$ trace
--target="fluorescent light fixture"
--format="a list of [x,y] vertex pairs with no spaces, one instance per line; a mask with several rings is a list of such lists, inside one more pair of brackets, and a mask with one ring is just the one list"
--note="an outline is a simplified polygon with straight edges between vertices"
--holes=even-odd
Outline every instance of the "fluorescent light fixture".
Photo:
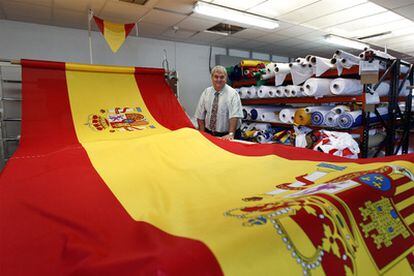
[[359,42],[358,41],[342,37],[330,34],[325,37],[325,40],[330,43],[340,45],[345,47],[352,48],[356,49],[363,50],[366,48],[369,48],[369,45]]
[[230,34],[226,32],[215,31],[205,30],[202,32],[208,33],[220,35],[224,36],[228,36]]
[[198,1],[195,5],[193,11],[200,14],[217,18],[223,19],[240,23],[259,27],[267,29],[274,29],[280,26],[277,21],[269,18],[267,18],[249,13],[240,11],[222,6],[214,4],[206,3],[207,2]]

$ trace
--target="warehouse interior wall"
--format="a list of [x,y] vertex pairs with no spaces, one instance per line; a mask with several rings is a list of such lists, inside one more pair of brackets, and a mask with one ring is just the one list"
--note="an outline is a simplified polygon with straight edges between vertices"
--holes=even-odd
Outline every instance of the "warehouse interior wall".
[[[136,37],[134,29],[125,43],[117,53],[112,53],[100,33],[92,31],[93,61],[96,64],[121,65],[128,66],[154,67],[161,68],[166,49],[170,70],[178,70],[179,82],[180,101],[189,116],[193,116],[200,95],[205,87],[210,86],[209,67],[210,46],[184,43],[140,37]],[[19,59],[24,58],[72,62],[89,63],[88,30],[83,30],[43,25],[4,20],[0,20],[0,58],[9,59]],[[212,47],[211,60],[211,66],[215,66],[215,55],[233,55],[236,59],[248,58],[251,53],[254,58],[272,57],[262,53],[252,53],[231,49]],[[273,56],[279,61],[287,62],[288,58]]]

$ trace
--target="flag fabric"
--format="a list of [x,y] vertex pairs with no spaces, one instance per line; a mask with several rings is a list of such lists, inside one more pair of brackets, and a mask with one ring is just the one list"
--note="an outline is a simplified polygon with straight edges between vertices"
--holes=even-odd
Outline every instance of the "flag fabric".
[[79,64],[23,60],[23,113],[21,145],[9,161],[0,177],[0,275],[265,275],[278,273],[282,275],[322,274],[333,275],[408,275],[413,273],[414,261],[414,190],[414,154],[352,161],[308,150],[276,145],[253,145],[221,140],[194,129],[164,79],[164,71],[160,69],[96,66]]
[[135,27],[136,23],[121,24],[108,21],[95,16],[92,16],[96,24],[104,37],[113,53],[117,52],[122,45],[133,28]]

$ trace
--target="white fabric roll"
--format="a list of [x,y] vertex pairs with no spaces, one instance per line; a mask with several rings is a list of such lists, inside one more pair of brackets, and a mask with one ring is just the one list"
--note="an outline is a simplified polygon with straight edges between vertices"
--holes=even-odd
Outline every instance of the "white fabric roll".
[[333,108],[330,106],[309,106],[305,108],[305,110],[307,113],[311,113],[317,111],[329,111]]
[[[404,84],[400,92],[399,96],[407,96],[411,91],[412,90],[407,88],[410,86],[410,81],[408,80],[407,79],[404,83]],[[400,81],[400,86],[402,82],[403,81]]]
[[287,124],[293,124],[294,120],[294,115],[297,109],[295,108],[285,108],[280,111],[279,116],[280,121]]
[[301,94],[301,86],[293,85],[288,85],[287,87],[286,85],[285,91],[285,95],[288,97],[296,97]]
[[267,86],[261,85],[257,90],[257,96],[260,98],[269,98],[274,97],[275,89],[275,87],[273,86]]
[[257,98],[257,88],[254,86],[252,86],[248,88],[247,93],[247,98]]
[[337,50],[335,53],[335,57],[338,58],[339,61],[343,67],[348,69],[355,65],[359,65],[360,59],[361,61],[360,57],[349,53],[342,50]]
[[312,56],[310,59],[311,65],[312,63],[313,73],[314,73],[317,78],[328,70],[336,67],[334,63],[333,65],[330,60],[331,59],[321,58],[323,57]]
[[285,86],[280,86],[276,87],[276,91],[275,89],[276,95],[274,96],[279,97],[285,97],[284,92],[285,94],[284,90],[285,92]]
[[263,112],[265,113],[261,113],[260,118],[261,121],[270,122],[280,122],[279,116],[279,112]]
[[307,62],[308,63],[291,63],[290,68],[291,66],[290,72],[291,70],[292,81],[294,85],[299,85],[303,83],[313,75],[313,72],[312,65]]
[[290,68],[288,63],[277,63],[276,67],[275,68],[275,85],[277,86],[282,85],[288,73],[289,75],[290,71]]
[[270,106],[254,106],[250,111],[250,116],[252,120],[260,120],[261,114],[269,112],[278,112],[282,110],[283,108],[284,107]]
[[388,81],[384,81],[382,82],[381,82],[377,89],[375,91],[378,95],[378,96],[382,97],[380,96],[387,96],[389,92],[390,88],[390,82]]
[[261,78],[264,80],[270,79],[275,77],[275,68],[277,64],[272,62],[271,62],[267,64],[265,68],[265,74],[261,75]]
[[339,105],[335,107],[330,110],[336,114],[341,114],[345,112],[349,112],[350,110],[349,106],[343,105]]
[[338,119],[341,114],[338,114],[332,111],[329,111],[325,116],[324,126],[325,125],[329,127],[337,127],[338,125]]
[[242,87],[240,88],[240,92],[239,94],[241,99],[245,99],[248,98],[247,93],[247,92],[249,89],[249,87]]
[[271,125],[266,123],[253,123],[249,125],[249,128],[251,128],[247,130],[250,130],[254,129],[258,130],[265,131],[271,128]]
[[309,96],[314,96],[312,97],[319,98],[325,96],[331,96],[330,87],[331,79],[317,78],[310,78],[305,82],[303,86],[304,88],[304,93]]
[[330,85],[330,90],[332,94],[337,95],[361,95],[363,90],[363,86],[360,81],[361,80],[351,79],[337,78],[332,81]]

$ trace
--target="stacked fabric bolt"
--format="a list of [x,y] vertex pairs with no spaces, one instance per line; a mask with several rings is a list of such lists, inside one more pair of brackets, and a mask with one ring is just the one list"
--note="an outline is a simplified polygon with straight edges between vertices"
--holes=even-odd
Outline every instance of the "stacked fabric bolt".
[[[356,111],[346,112],[345,112],[338,117],[338,127],[343,129],[347,129],[359,126],[362,124],[362,119],[363,119],[361,110]],[[377,109],[382,119],[386,120],[388,117],[388,107],[381,107]],[[380,121],[380,117],[379,119],[374,112],[370,112],[369,122],[367,123],[374,123]]]
[[271,143],[275,132],[279,130],[276,128],[272,128],[270,124],[262,123],[243,123],[241,127],[242,137],[242,139],[258,143]]

